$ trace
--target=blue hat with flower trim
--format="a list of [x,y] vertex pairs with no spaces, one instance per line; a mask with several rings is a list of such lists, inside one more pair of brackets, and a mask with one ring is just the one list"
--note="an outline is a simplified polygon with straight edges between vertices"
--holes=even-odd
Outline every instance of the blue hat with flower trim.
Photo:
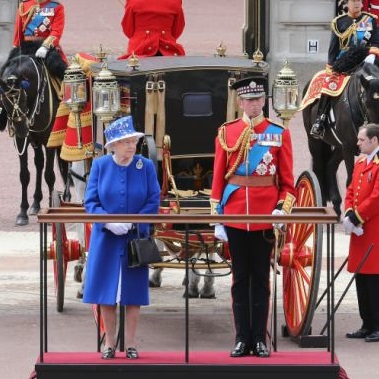
[[106,143],[104,147],[107,148],[113,143],[120,140],[127,138],[136,137],[140,138],[144,136],[144,133],[136,131],[134,127],[133,122],[132,116],[126,116],[116,120],[112,123],[104,130],[104,134],[106,138]]

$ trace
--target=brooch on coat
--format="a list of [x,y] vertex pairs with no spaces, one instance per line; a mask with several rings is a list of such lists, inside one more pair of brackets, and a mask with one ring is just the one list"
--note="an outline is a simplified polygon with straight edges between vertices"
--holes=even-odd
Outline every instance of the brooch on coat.
[[141,169],[143,168],[143,163],[141,159],[139,159],[136,164],[136,168],[140,170]]

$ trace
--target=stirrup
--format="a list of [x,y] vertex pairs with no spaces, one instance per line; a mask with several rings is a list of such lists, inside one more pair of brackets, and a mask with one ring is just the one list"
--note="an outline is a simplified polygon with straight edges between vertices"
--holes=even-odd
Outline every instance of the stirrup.
[[316,139],[322,139],[324,136],[325,132],[325,128],[324,128],[317,124],[314,124],[311,129],[310,134],[310,135]]

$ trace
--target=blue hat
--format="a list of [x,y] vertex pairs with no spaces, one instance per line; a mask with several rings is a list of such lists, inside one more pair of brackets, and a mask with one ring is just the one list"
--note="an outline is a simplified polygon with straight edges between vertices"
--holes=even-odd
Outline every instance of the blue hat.
[[127,116],[116,120],[107,127],[104,132],[106,139],[106,143],[104,147],[107,148],[113,143],[120,140],[127,138],[136,137],[140,138],[144,136],[144,133],[138,132],[134,129],[132,116]]
[[252,77],[248,77],[237,81],[230,87],[236,90],[237,94],[240,98],[247,99],[257,98],[265,96],[265,80],[262,78]]

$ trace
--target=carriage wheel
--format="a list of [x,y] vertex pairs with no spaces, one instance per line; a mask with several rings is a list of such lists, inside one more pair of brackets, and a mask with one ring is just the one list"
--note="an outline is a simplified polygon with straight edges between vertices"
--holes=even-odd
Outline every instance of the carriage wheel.
[[[55,259],[53,264],[54,270],[54,279],[56,299],[56,308],[58,312],[62,312],[64,304],[64,298],[65,282],[67,267],[67,262],[64,255],[64,246],[67,242],[64,224],[60,223],[53,223],[52,228],[53,239],[55,247]],[[61,201],[59,193],[57,191],[53,191],[52,196],[52,207],[61,207]]]
[[[286,243],[281,253],[279,264],[283,266],[283,304],[287,330],[290,336],[295,337],[309,334],[312,320],[316,306],[320,276],[322,253],[322,224],[290,224],[288,227]],[[309,171],[304,171],[299,177],[296,184],[297,196],[296,207],[322,207],[322,198],[318,181],[314,173]]]

